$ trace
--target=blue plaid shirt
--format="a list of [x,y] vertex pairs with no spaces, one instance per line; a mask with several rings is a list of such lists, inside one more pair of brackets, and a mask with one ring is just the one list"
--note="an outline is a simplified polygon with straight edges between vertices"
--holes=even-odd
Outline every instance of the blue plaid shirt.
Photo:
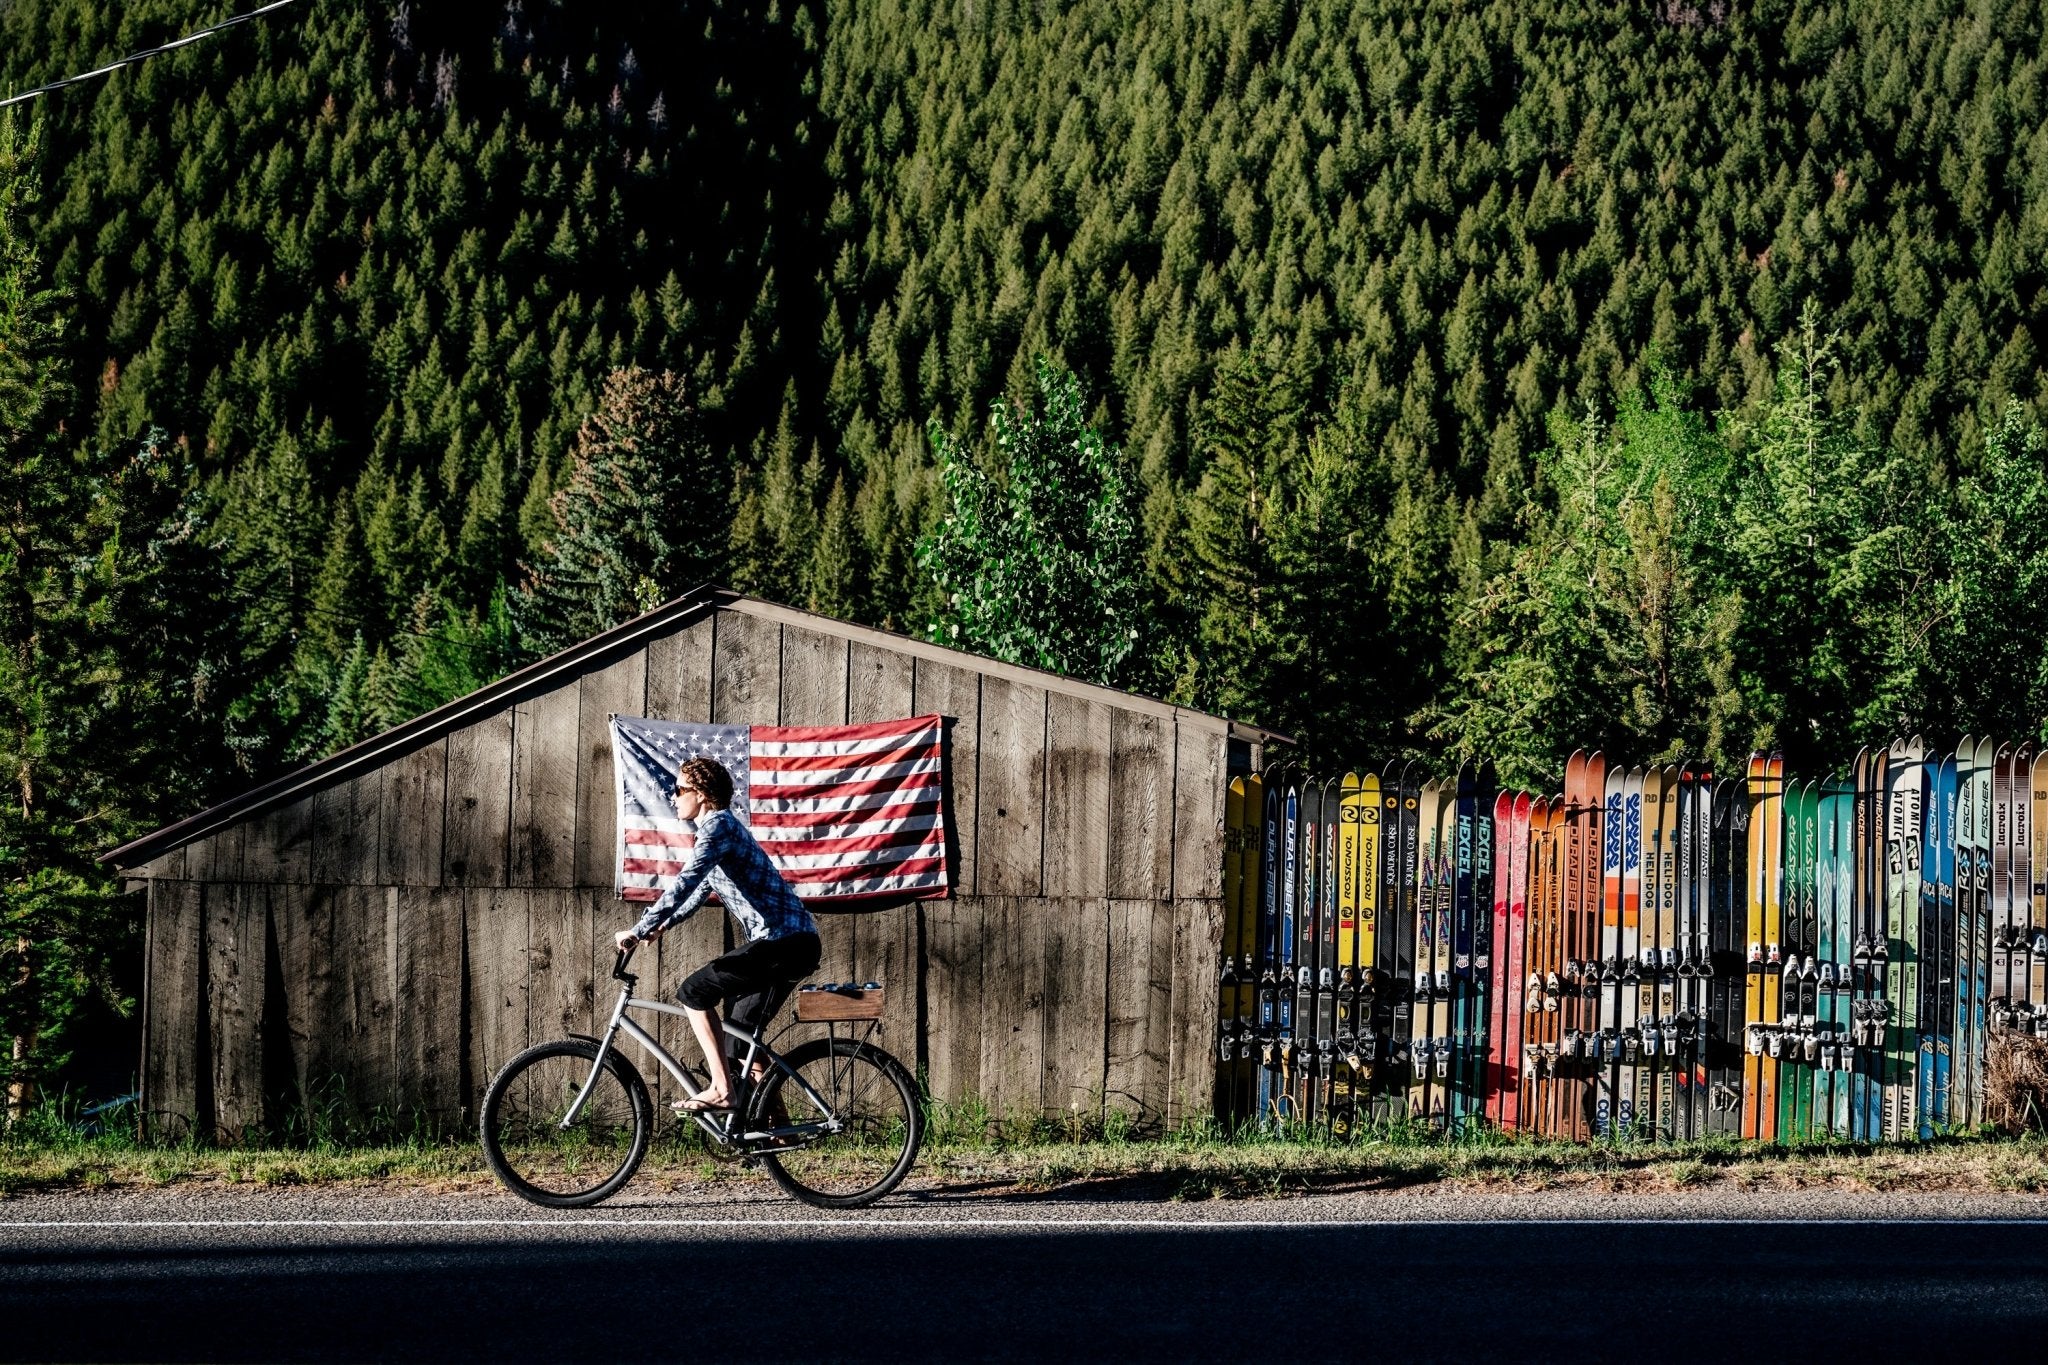
[[642,940],[690,917],[702,904],[707,894],[714,891],[743,929],[748,943],[816,931],[816,924],[804,904],[774,866],[751,832],[727,810],[711,810],[696,821],[693,854],[632,930]]

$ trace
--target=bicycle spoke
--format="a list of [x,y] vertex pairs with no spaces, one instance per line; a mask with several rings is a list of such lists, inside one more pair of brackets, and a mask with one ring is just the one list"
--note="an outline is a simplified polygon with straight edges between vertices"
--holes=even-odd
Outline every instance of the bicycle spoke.
[[803,1199],[837,1205],[868,1202],[893,1188],[907,1170],[921,1138],[921,1117],[909,1079],[875,1053],[844,1042],[796,1050],[788,1064],[804,1085],[779,1077],[757,1119],[764,1126],[813,1130],[791,1147],[768,1152],[768,1161],[780,1184]]
[[590,1079],[595,1050],[587,1045],[561,1044],[532,1050],[514,1061],[495,1082],[486,1103],[484,1144],[496,1170],[517,1193],[546,1202],[602,1197],[638,1164],[651,1123],[643,1091],[637,1095],[620,1070],[609,1066],[600,1071],[580,1109],[575,1103]]

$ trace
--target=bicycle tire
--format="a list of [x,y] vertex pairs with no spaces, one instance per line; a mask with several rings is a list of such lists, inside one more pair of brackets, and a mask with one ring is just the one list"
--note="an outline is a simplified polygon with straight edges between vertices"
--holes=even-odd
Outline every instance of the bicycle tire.
[[[788,1194],[815,1207],[841,1209],[865,1207],[887,1195],[908,1175],[922,1146],[923,1108],[917,1083],[895,1058],[879,1049],[852,1039],[811,1039],[782,1058],[789,1071],[799,1073],[847,1125],[847,1131],[796,1148],[763,1150],[758,1154],[773,1180]],[[762,1125],[783,1101],[792,1122],[806,1122],[815,1107],[782,1069],[774,1069],[749,1108],[755,1123]]]
[[[482,1102],[480,1136],[487,1164],[505,1188],[531,1203],[550,1208],[584,1208],[600,1202],[628,1184],[647,1152],[653,1125],[652,1106],[643,1080],[630,1063],[613,1050],[605,1056],[605,1071],[618,1088],[614,1092],[601,1077],[574,1130],[548,1127],[551,1113],[558,1113],[565,1080],[574,1095],[598,1054],[597,1042],[573,1037],[535,1045],[512,1057],[493,1079]],[[576,1157],[589,1154],[588,1183]],[[631,1125],[622,1144],[615,1129],[623,1121]],[[549,1066],[563,1061],[583,1063],[580,1076],[575,1067]]]

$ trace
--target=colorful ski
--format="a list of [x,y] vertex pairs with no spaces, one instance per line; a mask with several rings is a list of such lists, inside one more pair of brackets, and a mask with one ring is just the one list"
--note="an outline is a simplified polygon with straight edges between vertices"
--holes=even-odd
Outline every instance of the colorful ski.
[[1797,976],[1796,1025],[1799,1053],[1794,1125],[1796,1135],[1803,1137],[1827,1131],[1826,1110],[1816,1106],[1816,1083],[1820,1053],[1818,1026],[1819,1004],[1819,941],[1821,908],[1819,872],[1821,854],[1819,811],[1821,795],[1820,784],[1809,780],[1801,785],[1797,825],[1800,867],[1799,971]]
[[1457,783],[1440,783],[1433,828],[1425,825],[1425,838],[1432,838],[1434,882],[1432,936],[1433,964],[1431,1008],[1431,1038],[1433,1046],[1429,1080],[1428,1115],[1433,1130],[1447,1132],[1450,1121],[1450,1063],[1453,1041],[1452,981],[1454,954],[1455,885],[1452,846],[1455,834]]
[[1713,813],[1713,863],[1710,873],[1709,931],[1711,959],[1709,986],[1709,1033],[1706,1050],[1709,1091],[1709,1133],[1737,1137],[1743,1132],[1744,1084],[1748,1063],[1745,1025],[1748,984],[1746,925],[1748,829],[1751,809],[1746,781],[1729,780],[1718,783]]
[[1282,1067],[1280,1063],[1280,1015],[1278,982],[1288,838],[1284,773],[1271,774],[1265,793],[1265,809],[1261,839],[1261,930],[1258,979],[1258,1122],[1262,1125],[1272,1124],[1279,1116]]
[[2010,779],[2010,826],[2009,865],[2010,933],[2007,1013],[2011,1029],[2034,1032],[2034,1014],[2031,1002],[2030,972],[2034,880],[2032,776],[2035,760],[2030,746],[2023,744],[2014,751]]
[[1511,995],[1509,979],[1515,972],[1508,964],[1511,876],[1507,863],[1512,840],[1514,794],[1505,790],[1495,794],[1489,820],[1494,833],[1493,892],[1486,910],[1488,917],[1484,965],[1476,971],[1486,981],[1485,1042],[1480,1091],[1481,1117],[1489,1127],[1502,1129],[1502,1100],[1508,1030],[1502,1015]]
[[1359,1053],[1356,1039],[1359,1026],[1361,939],[1360,870],[1364,835],[1360,815],[1366,801],[1365,784],[1371,781],[1376,799],[1377,780],[1348,771],[1341,780],[1337,830],[1336,879],[1337,910],[1333,992],[1334,1020],[1331,1036],[1329,1129],[1334,1140],[1346,1140],[1352,1135],[1358,1119]]
[[1660,1125],[1659,1104],[1665,1071],[1659,1040],[1664,1037],[1659,1024],[1659,983],[1663,977],[1663,918],[1669,869],[1665,860],[1665,798],[1671,794],[1671,768],[1653,766],[1642,775],[1642,898],[1632,992],[1636,998],[1636,1035],[1640,1041],[1634,1108],[1637,1129],[1647,1136],[1655,1136]]
[[1339,843],[1343,792],[1340,780],[1322,785],[1318,845],[1318,935],[1315,986],[1316,1045],[1311,1085],[1311,1109],[1316,1124],[1327,1129],[1336,1055],[1337,985],[1341,963],[1338,957],[1340,933]]
[[1936,974],[1930,988],[1934,996],[1934,1123],[1945,1131],[1957,1122],[1958,1027],[1959,923],[1958,907],[1960,902],[1956,848],[1960,810],[1957,754],[1951,753],[1940,762],[1932,803],[1938,814],[1936,937]]
[[1645,1052],[1649,1057],[1653,1088],[1651,1113],[1638,1120],[1648,1134],[1665,1140],[1675,1136],[1674,1119],[1676,1099],[1675,1073],[1677,996],[1676,959],[1677,918],[1680,895],[1678,882],[1679,800],[1679,766],[1662,768],[1657,821],[1658,892],[1653,949],[1654,957],[1645,961],[1653,982],[1654,1021],[1645,1026]]
[[1534,1038],[1529,1074],[1531,1090],[1530,1106],[1535,1130],[1546,1137],[1563,1136],[1561,1084],[1558,1076],[1564,1014],[1564,979],[1562,897],[1564,862],[1565,800],[1559,793],[1540,802],[1532,819],[1532,929],[1535,945],[1530,954],[1534,964],[1529,979],[1530,998],[1525,1008]]
[[1387,1116],[1408,1118],[1408,1094],[1416,1036],[1426,1025],[1425,1006],[1414,990],[1414,978],[1422,949],[1416,931],[1415,901],[1418,894],[1416,834],[1419,794],[1414,784],[1413,764],[1404,764],[1392,798],[1388,826],[1383,832],[1383,848],[1391,854],[1383,864],[1383,888],[1387,889],[1394,951],[1390,961],[1394,975],[1388,987],[1391,1004],[1390,1020]]
[[1956,750],[1956,822],[1952,837],[1952,854],[1955,866],[1955,926],[1956,942],[1953,985],[1955,1014],[1949,1102],[1950,1122],[1963,1127],[1975,1123],[1971,1097],[1975,1091],[1979,1052],[1973,1006],[1977,941],[1975,828],[1979,817],[1976,740],[1966,736]]
[[1948,802],[1943,783],[1944,760],[1935,754],[1923,758],[1921,780],[1924,795],[1920,869],[1920,920],[1917,958],[1919,971],[1914,1010],[1918,1021],[1916,1077],[1917,1137],[1931,1138],[1945,1121],[1945,1082],[1942,1045],[1944,1022],[1942,1003],[1948,973],[1942,950],[1944,910],[1941,888]]
[[1478,931],[1480,878],[1476,854],[1478,811],[1478,773],[1468,765],[1459,767],[1454,804],[1446,818],[1446,857],[1450,864],[1450,887],[1452,898],[1449,1055],[1439,1055],[1439,1078],[1445,1089],[1445,1130],[1461,1132],[1476,1093],[1469,1070],[1479,1032],[1475,1017],[1478,995],[1475,968]]
[[1276,965],[1278,1010],[1276,1050],[1279,1083],[1272,1117],[1284,1129],[1299,1117],[1296,1101],[1297,1055],[1297,981],[1300,916],[1302,909],[1300,893],[1303,872],[1301,855],[1302,793],[1300,786],[1291,780],[1285,797],[1282,845],[1282,904],[1279,947]]
[[1678,950],[1680,1009],[1677,1021],[1679,1054],[1676,1064],[1681,1095],[1681,1137],[1692,1141],[1707,1133],[1708,1086],[1704,1048],[1707,1029],[1710,956],[1708,933],[1709,876],[1713,779],[1708,769],[1688,767],[1681,783],[1681,885],[1685,893]]
[[1761,880],[1765,863],[1764,835],[1769,808],[1765,798],[1766,756],[1752,752],[1747,765],[1747,847],[1749,872],[1746,889],[1746,970],[1743,1096],[1741,1135],[1747,1139],[1758,1139],[1764,1132],[1760,1109],[1765,1094],[1762,1075],[1765,974],[1765,906]]
[[[1489,1018],[1496,993],[1492,976],[1496,944],[1494,918],[1497,873],[1495,849],[1500,830],[1495,820],[1496,792],[1491,766],[1483,765],[1477,770],[1471,827],[1473,935],[1468,977],[1472,998],[1467,1010],[1468,1034],[1464,1049],[1463,1109],[1460,1128],[1475,1120],[1483,1122],[1486,1091],[1485,1059],[1490,1043]],[[1499,895],[1505,895],[1505,881],[1502,877]]]
[[1904,1141],[1918,1136],[1921,933],[1923,891],[1922,860],[1926,811],[1925,748],[1919,736],[1912,736],[1897,753],[1901,771],[1895,780],[1893,799],[1903,805],[1901,850],[1903,861],[1894,895],[1901,927],[1895,947],[1897,989],[1894,999],[1893,1069],[1896,1079],[1899,1112],[1893,1136]]
[[1619,924],[1617,1026],[1622,1051],[1618,1083],[1626,1128],[1639,1130],[1647,1109],[1648,1086],[1642,1028],[1648,1016],[1644,1004],[1642,909],[1645,903],[1646,800],[1651,790],[1650,779],[1642,768],[1629,769],[1621,778],[1617,853],[1620,861],[1618,894]]
[[1410,996],[1414,944],[1403,879],[1402,845],[1408,764],[1388,764],[1382,772],[1379,871],[1372,1052],[1367,1058],[1373,1065],[1374,1121],[1388,1123],[1405,1113],[1405,1078],[1412,1002]]
[[1973,1052],[1967,1122],[1973,1126],[1984,1122],[1985,1066],[1989,1037],[1988,999],[1991,992],[1992,904],[1993,770],[1997,749],[1993,740],[1986,736],[1977,742],[1973,770],[1973,803],[1976,815],[1972,833],[1975,869],[1973,889],[1970,1013],[1971,1046]]
[[1548,1132],[1546,1118],[1541,1102],[1547,990],[1545,975],[1549,939],[1546,916],[1547,881],[1546,872],[1549,838],[1549,797],[1533,797],[1530,803],[1525,880],[1525,925],[1523,933],[1522,1042],[1519,1094],[1517,1100],[1518,1130],[1542,1135]]
[[1604,814],[1602,839],[1601,934],[1599,958],[1600,1006],[1595,1132],[1629,1137],[1633,1123],[1631,1091],[1624,1086],[1633,1079],[1633,1067],[1624,1057],[1622,991],[1622,804],[1627,775],[1618,766],[1607,773],[1603,795]]
[[1844,1024],[1843,996],[1839,988],[1847,963],[1845,913],[1847,900],[1844,876],[1845,831],[1847,823],[1845,784],[1838,776],[1823,784],[1817,803],[1817,837],[1815,887],[1818,910],[1816,942],[1817,980],[1814,1028],[1817,1046],[1817,1066],[1814,1103],[1817,1131],[1836,1137],[1847,1137],[1847,1074],[1843,1069],[1844,1052],[1841,1035]]
[[2048,1033],[2048,749],[2034,757],[2029,774],[2029,816],[2031,836],[2029,846],[2028,1005],[2031,1031],[2037,1034]]
[[1316,1050],[1315,976],[1319,949],[1321,784],[1305,781],[1301,786],[1298,824],[1296,953],[1293,961],[1292,1052],[1290,1059],[1290,1115],[1297,1124],[1305,1125],[1312,1120],[1311,1100]]
[[1557,1068],[1558,1078],[1560,1136],[1581,1140],[1588,1135],[1586,1081],[1586,1033],[1584,999],[1587,966],[1592,954],[1583,938],[1584,865],[1587,858],[1585,810],[1590,803],[1587,756],[1579,750],[1568,761],[1565,780],[1564,877],[1561,888],[1562,980],[1561,1018]]
[[1884,840],[1887,826],[1885,796],[1888,758],[1885,750],[1873,748],[1862,754],[1858,789],[1855,831],[1857,925],[1854,969],[1858,983],[1853,1011],[1857,1068],[1852,1083],[1852,1135],[1860,1140],[1881,1140],[1883,1133],[1883,1041],[1890,1006],[1885,996],[1885,913]]
[[1991,894],[1993,927],[1990,956],[1989,1037],[1994,1037],[2011,1026],[2013,948],[2017,935],[2012,879],[2014,767],[2016,758],[2010,746],[1999,746],[1993,766]]
[[1429,1117],[1429,1085],[1434,1063],[1435,943],[1435,830],[1442,803],[1440,782],[1433,780],[1423,783],[1416,797],[1415,892],[1412,905],[1415,933],[1415,950],[1413,980],[1414,1011],[1413,1032],[1410,1042],[1409,1114],[1412,1120],[1426,1123]]
[[1800,821],[1803,792],[1801,784],[1789,783],[1785,791],[1783,824],[1784,834],[1783,890],[1785,921],[1778,986],[1778,1026],[1766,1036],[1767,1054],[1777,1056],[1780,1071],[1776,1131],[1782,1141],[1803,1135],[1799,1125],[1799,1105],[1802,1091],[1810,1087],[1801,1065],[1802,1045],[1800,1034],[1800,982],[1803,960],[1800,933],[1803,919],[1806,870],[1801,857]]
[[1508,920],[1505,959],[1500,976],[1505,996],[1500,1013],[1504,1032],[1500,1048],[1503,1067],[1499,1122],[1503,1130],[1520,1131],[1525,1123],[1521,1102],[1527,1034],[1528,938],[1528,905],[1530,860],[1530,830],[1535,802],[1528,792],[1516,793],[1505,846],[1508,881]]

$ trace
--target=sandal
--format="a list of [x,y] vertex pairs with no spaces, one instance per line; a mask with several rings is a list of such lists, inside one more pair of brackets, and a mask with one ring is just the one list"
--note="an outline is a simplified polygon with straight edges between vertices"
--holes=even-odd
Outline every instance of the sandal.
[[669,1108],[680,1114],[706,1114],[732,1112],[736,1107],[730,1099],[723,1102],[714,1103],[706,1102],[698,1097],[687,1097],[670,1102]]

